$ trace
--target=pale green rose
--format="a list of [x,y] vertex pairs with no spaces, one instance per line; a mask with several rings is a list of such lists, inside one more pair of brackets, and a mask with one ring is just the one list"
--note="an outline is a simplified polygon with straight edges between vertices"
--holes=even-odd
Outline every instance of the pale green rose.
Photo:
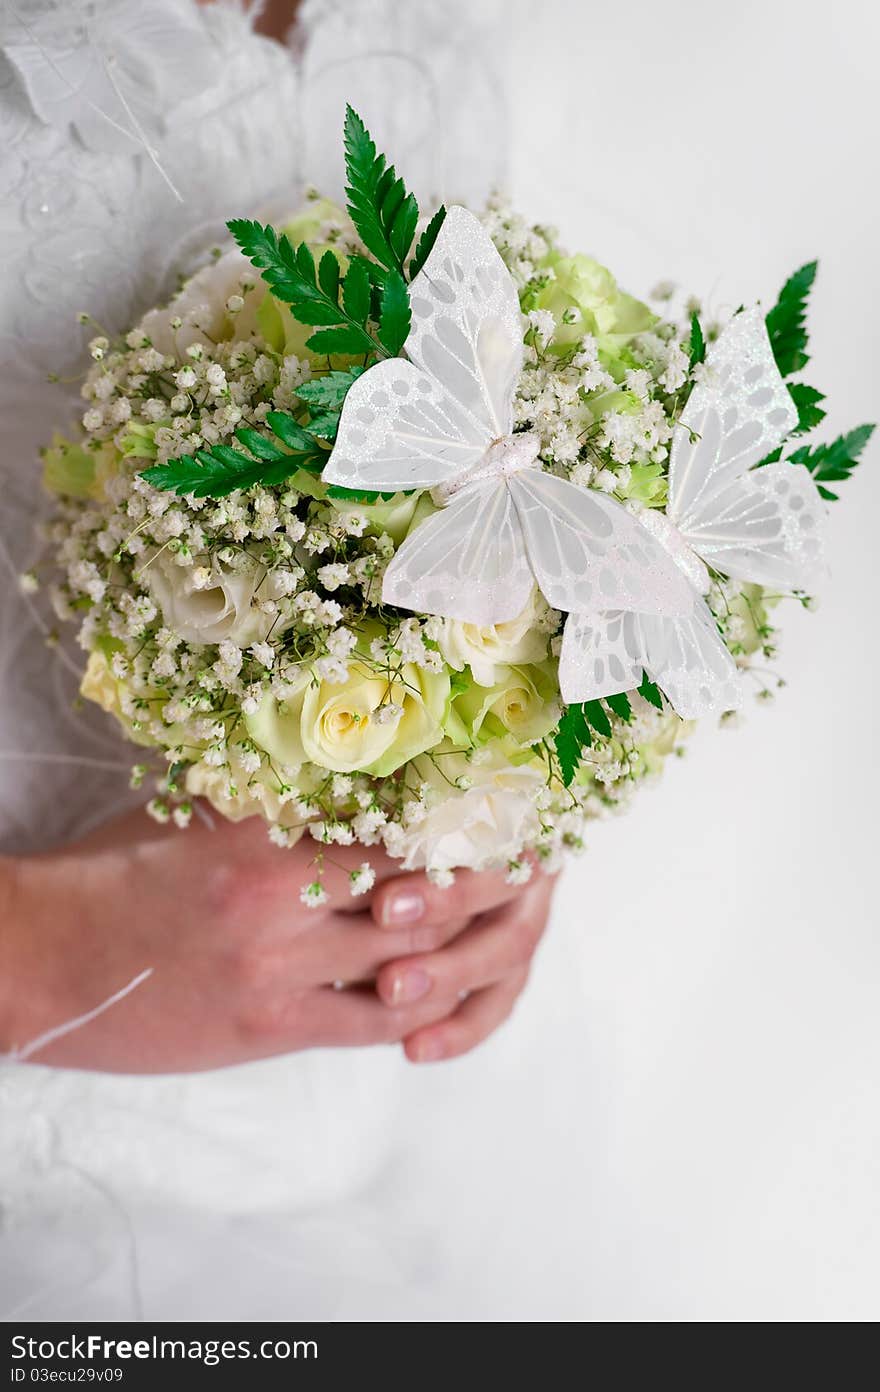
[[428,493],[416,492],[411,494],[397,493],[393,498],[368,504],[353,503],[344,499],[328,499],[336,509],[347,514],[355,513],[364,517],[369,531],[389,534],[396,547],[400,546],[412,530],[437,510]]
[[59,495],[105,501],[105,484],[119,472],[122,457],[112,441],[86,444],[69,441],[56,432],[50,445],[41,451],[44,466],[43,483],[46,490]]
[[316,241],[321,230],[329,225],[335,231],[353,236],[354,229],[347,211],[328,198],[314,198],[306,201],[290,220],[283,225],[282,230],[294,246],[304,242],[308,243],[316,257],[322,251],[334,245],[333,241],[326,240],[322,242]]
[[257,711],[253,714],[245,716],[245,725],[250,737],[258,747],[268,753],[273,760],[284,769],[297,770],[307,759],[302,736],[302,712],[305,693],[312,680],[310,673],[303,671],[291,694],[282,701],[277,699],[269,691],[265,694]]
[[631,464],[629,479],[626,485],[619,490],[622,497],[641,503],[645,506],[654,508],[663,507],[667,500],[668,486],[663,464],[658,462],[644,462]]
[[[639,779],[657,775],[662,772],[669,756],[680,751],[680,747],[696,728],[696,722],[682,720],[674,711],[668,710],[657,719],[654,735],[650,740],[641,740],[636,746],[638,757],[634,767],[634,778]],[[577,784],[583,787],[593,785],[599,786],[594,765],[588,760],[581,764],[576,777]],[[607,747],[610,757],[615,760],[623,760],[627,755],[627,743],[619,738],[612,738]],[[653,710],[637,696],[631,694],[631,699],[636,715],[640,708]]]
[[499,680],[501,673],[512,664],[530,664],[540,662],[547,657],[549,635],[542,625],[548,615],[548,607],[537,587],[533,587],[529,600],[520,614],[511,620],[485,627],[454,620],[444,620],[438,642],[441,652],[448,665],[456,672],[469,667],[475,682],[484,687],[491,687]]
[[406,663],[391,679],[356,660],[350,664],[348,681],[333,683],[316,679],[306,680],[294,696],[281,703],[271,696],[265,697],[258,712],[245,721],[253,741],[287,767],[307,761],[336,772],[347,773],[358,771],[381,777],[392,773],[413,757],[437,745],[443,737],[443,719],[451,696],[448,673],[433,674]]
[[634,336],[651,328],[657,319],[647,306],[620,289],[610,271],[592,258],[582,254],[566,257],[551,253],[544,264],[553,270],[554,276],[525,307],[548,310],[555,316],[556,328],[550,345],[551,351],[564,352],[574,347],[588,333],[597,339],[600,351],[613,360]]
[[41,451],[43,462],[43,484],[50,492],[71,497],[90,498],[95,481],[95,454],[83,445],[70,442],[57,432],[53,435],[51,444]]
[[131,421],[127,424],[125,434],[122,439],[122,450],[124,458],[147,459],[156,459],[158,455],[158,448],[155,440],[156,424],[143,424],[135,421]]
[[513,741],[516,746],[530,746],[545,737],[558,723],[561,712],[558,686],[552,664],[548,663],[539,666],[513,666],[505,670],[496,684],[488,688],[472,684],[453,698],[452,709],[468,733],[470,743],[479,745],[497,741]]

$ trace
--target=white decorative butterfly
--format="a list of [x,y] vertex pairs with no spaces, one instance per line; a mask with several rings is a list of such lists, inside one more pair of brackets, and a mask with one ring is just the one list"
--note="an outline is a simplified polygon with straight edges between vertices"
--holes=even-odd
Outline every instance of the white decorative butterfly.
[[[700,596],[710,587],[706,561],[716,570],[732,578],[789,589],[808,589],[823,569],[823,533],[826,510],[808,469],[782,461],[756,469],[755,465],[782,442],[797,423],[797,411],[775,363],[761,310],[755,307],[734,317],[708,354],[706,380],[694,387],[673,437],[666,513],[648,510],[640,518],[677,560]],[[632,689],[645,669],[685,719],[737,707],[742,701],[741,678],[704,601],[700,597],[688,619],[655,618],[629,609],[569,617],[560,660],[560,687],[569,700],[584,700]]]
[[[523,362],[522,322],[515,285],[485,230],[467,209],[450,208],[431,254],[411,287],[413,325],[405,346],[408,359],[384,360],[355,381],[346,396],[335,447],[323,475],[327,482],[373,491],[430,488],[442,509],[422,522],[397,552],[384,577],[383,599],[394,606],[487,626],[514,618],[525,606],[535,581],[551,606],[568,613],[559,670],[563,699],[574,702],[637,687],[644,666],[683,716],[691,714],[691,703],[736,705],[736,667],[693,580],[693,557],[671,524],[662,542],[616,501],[595,490],[586,490],[539,468],[537,437],[528,433],[513,434],[513,397]],[[672,454],[681,482],[677,496],[696,508],[707,501],[699,471],[682,467],[680,446]],[[707,546],[725,547],[724,513]],[[726,444],[719,452],[730,465]],[[667,548],[677,541],[678,558]],[[729,434],[726,404],[723,428]]]

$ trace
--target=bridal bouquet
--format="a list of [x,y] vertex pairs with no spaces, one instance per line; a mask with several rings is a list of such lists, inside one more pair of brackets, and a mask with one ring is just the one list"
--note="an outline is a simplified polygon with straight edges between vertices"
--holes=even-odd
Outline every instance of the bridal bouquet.
[[[691,720],[734,712],[743,702],[754,656],[774,654],[773,607],[789,594],[804,604],[821,574],[826,504],[857,461],[872,426],[812,447],[799,439],[823,419],[822,393],[796,379],[807,362],[804,312],[815,264],[795,273],[770,311],[743,307],[723,325],[703,320],[696,304],[670,315],[671,291],[657,294],[663,316],[619,289],[609,271],[587,256],[565,254],[551,228],[529,225],[499,202],[481,214],[442,206],[427,221],[352,109],[345,122],[348,210],[316,197],[281,231],[254,221],[231,221],[232,243],[118,342],[95,336],[81,432],[44,450],[45,482],[60,500],[49,534],[61,573],[51,591],[60,618],[76,621],[88,660],[81,693],[114,714],[132,741],[165,757],[152,815],[185,826],[197,796],[231,819],[260,814],[282,846],[308,832],[316,841],[316,873],[303,898],[322,902],[321,864],[333,843],[375,846],[447,883],[456,868],[506,865],[513,880],[529,875],[528,850],[546,862],[581,844],[586,821],[616,806],[677,747]],[[353,894],[371,887],[369,860],[350,877]]]

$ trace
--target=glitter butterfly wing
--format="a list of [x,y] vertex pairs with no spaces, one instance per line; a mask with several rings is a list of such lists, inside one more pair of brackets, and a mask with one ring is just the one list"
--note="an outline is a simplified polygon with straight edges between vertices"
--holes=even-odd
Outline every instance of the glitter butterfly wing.
[[526,607],[534,581],[517,512],[503,478],[465,485],[446,507],[421,522],[393,558],[383,580],[383,600],[398,607],[486,626],[515,618]]
[[405,345],[408,357],[450,391],[463,409],[489,433],[489,441],[508,435],[512,429],[512,404],[523,361],[522,321],[517,291],[513,279],[484,227],[470,211],[456,205],[448,211],[430,255],[409,288],[413,325]]
[[553,607],[572,613],[598,614],[609,609],[630,609],[639,612],[686,616],[692,611],[693,591],[688,581],[662,546],[620,504],[596,490],[587,490],[539,469],[527,469],[512,476],[508,483],[524,533],[529,560],[542,593]]
[[408,360],[394,359],[377,364],[353,383],[345,398],[335,446],[322,477],[329,483],[378,491],[432,487],[456,479],[478,462],[493,441],[509,433],[512,427],[512,399],[522,364],[522,329],[515,284],[484,228],[467,209],[450,208],[426,263],[409,287],[413,322],[405,347]]
[[346,395],[334,448],[322,475],[326,483],[375,491],[422,490],[457,478],[481,460],[491,440],[487,433],[440,383],[403,358],[383,360],[356,379]]
[[671,453],[667,515],[693,550],[720,573],[744,580],[793,588],[808,588],[823,567],[822,536],[826,510],[809,471],[803,466],[779,462],[759,468],[754,467],[780,444],[797,424],[797,411],[775,363],[762,314],[756,307],[734,317],[707,356],[708,381],[694,387],[675,432]]
[[565,702],[583,701],[638,688],[644,671],[663,690],[676,712],[684,719],[696,719],[738,708],[743,701],[742,680],[734,661],[723,642],[705,600],[694,593],[690,616],[673,618],[616,610],[597,615],[571,615],[567,620],[560,659],[560,688]]

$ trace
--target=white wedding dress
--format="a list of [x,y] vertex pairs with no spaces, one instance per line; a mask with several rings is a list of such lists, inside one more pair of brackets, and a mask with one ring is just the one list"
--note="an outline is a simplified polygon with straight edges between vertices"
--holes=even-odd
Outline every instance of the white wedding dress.
[[[581,1319],[579,1181],[588,1136],[579,1094],[587,1060],[572,943],[556,923],[513,1022],[470,1058],[431,1069],[412,1069],[397,1049],[315,1052],[206,1074],[145,1078],[80,1074],[28,1064],[0,1067],[0,1315],[5,1318]],[[77,410],[76,388],[47,384],[48,371],[74,378],[83,366],[83,308],[110,330],[122,329],[162,296],[229,217],[293,205],[308,182],[341,193],[340,125],[344,99],[353,101],[421,194],[478,200],[503,172],[502,7],[418,0],[307,0],[289,50],[256,35],[235,2],[199,7],[184,0],[8,0],[0,6],[0,234],[4,269],[0,369],[3,505],[0,527],[0,849],[13,854],[61,843],[126,807],[131,754],[100,713],[75,709],[80,654],[48,643],[53,625],[39,599],[21,594],[16,578],[32,561],[40,501],[38,447]]]

